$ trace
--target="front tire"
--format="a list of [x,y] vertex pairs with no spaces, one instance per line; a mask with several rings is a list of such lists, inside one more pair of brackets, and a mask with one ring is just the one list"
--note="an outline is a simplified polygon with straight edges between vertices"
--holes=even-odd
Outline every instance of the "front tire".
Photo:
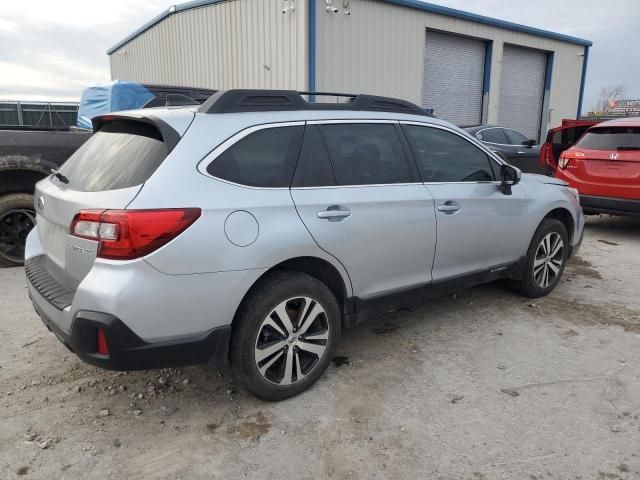
[[566,228],[563,223],[555,219],[545,219],[535,232],[527,253],[527,259],[523,278],[510,284],[516,291],[530,298],[537,298],[545,296],[551,292],[559,282],[565,267],[570,246]]
[[0,197],[0,267],[18,266],[24,264],[24,255],[26,238],[31,229],[35,226],[35,219],[34,200],[33,195],[25,193],[13,193]]
[[262,278],[244,300],[235,318],[231,344],[231,365],[234,378],[241,387],[262,400],[277,401],[292,397],[306,390],[316,382],[327,368],[334,354],[341,332],[341,319],[339,306],[334,295],[327,286],[315,278],[303,273],[288,271],[276,271]]

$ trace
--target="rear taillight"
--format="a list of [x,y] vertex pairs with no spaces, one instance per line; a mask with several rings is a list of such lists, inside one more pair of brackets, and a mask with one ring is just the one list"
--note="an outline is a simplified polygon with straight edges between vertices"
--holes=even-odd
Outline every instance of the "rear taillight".
[[570,159],[564,156],[564,153],[562,153],[558,163],[559,168],[563,170],[568,166]]
[[70,226],[70,232],[73,236],[99,241],[97,256],[101,258],[123,260],[138,258],[146,255],[156,250],[170,241],[181,233],[201,216],[201,210],[197,208],[187,208],[185,209],[128,210],[83,210],[76,214]]
[[563,170],[567,168],[571,165],[572,160],[580,159],[584,159],[586,156],[584,152],[579,151],[565,150],[561,155],[558,164],[559,168]]

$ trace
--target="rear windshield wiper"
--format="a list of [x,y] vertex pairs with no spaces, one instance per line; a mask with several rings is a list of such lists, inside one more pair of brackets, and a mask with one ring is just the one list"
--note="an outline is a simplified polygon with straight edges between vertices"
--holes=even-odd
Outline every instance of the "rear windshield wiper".
[[51,173],[60,181],[65,184],[67,184],[69,183],[69,179],[58,171],[54,169],[51,169]]

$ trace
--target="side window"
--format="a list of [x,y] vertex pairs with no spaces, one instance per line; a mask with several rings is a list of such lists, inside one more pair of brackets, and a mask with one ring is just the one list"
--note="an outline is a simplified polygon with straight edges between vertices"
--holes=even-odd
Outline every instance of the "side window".
[[211,175],[221,179],[244,185],[258,187],[289,187],[293,175],[303,127],[301,126],[267,128],[256,131],[243,138],[226,150],[207,167],[207,172]]
[[332,166],[320,131],[318,125],[308,125],[305,130],[303,141],[292,186],[297,187],[336,186],[336,181]]
[[476,136],[480,141],[501,144],[508,144],[509,142],[505,134],[503,129],[499,128],[487,128],[477,133]]
[[519,132],[511,129],[505,129],[510,144],[515,145],[524,145],[530,140],[526,136]]
[[482,150],[463,138],[453,133],[436,128],[408,125],[402,125],[404,129],[417,162],[423,181],[428,182],[466,182],[491,181],[495,180],[494,174],[491,167],[489,158]]
[[412,181],[412,177],[397,130],[393,124],[372,124],[334,124],[322,125],[321,129],[330,155],[338,185],[357,185],[403,183]]

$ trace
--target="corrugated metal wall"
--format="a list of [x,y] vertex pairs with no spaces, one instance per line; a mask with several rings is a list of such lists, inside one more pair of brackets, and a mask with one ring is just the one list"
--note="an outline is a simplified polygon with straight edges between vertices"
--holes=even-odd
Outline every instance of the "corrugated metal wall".
[[439,117],[458,124],[476,124],[481,122],[483,95],[483,81],[486,50],[486,42],[477,40],[462,36],[446,34],[440,32],[427,31],[424,64],[423,96],[422,107],[432,110]]
[[326,13],[324,2],[317,2],[317,90],[362,92],[400,97],[421,104],[423,96],[423,83],[425,38],[427,29],[438,30],[493,41],[491,68],[491,84],[489,92],[489,103],[485,122],[497,122],[499,113],[499,98],[503,45],[507,43],[554,52],[553,71],[549,102],[549,127],[560,125],[562,118],[575,118],[578,104],[583,57],[578,56],[585,51],[582,46],[442,15],[402,7],[373,0],[351,1],[351,15]]
[[280,88],[307,89],[307,28],[308,14],[306,1],[297,1],[293,12],[282,13],[283,6],[289,3],[282,0],[233,0],[177,12],[151,28],[110,55],[111,79],[131,80],[146,83],[201,87],[214,89],[237,88]]
[[[570,43],[373,0],[351,0],[351,15],[327,13],[325,1],[317,0],[316,5],[317,26],[316,43],[316,90],[321,91],[349,91],[395,96],[421,104],[423,99],[425,39],[427,29],[453,33],[491,42],[490,87],[482,121],[498,122],[501,72],[504,43],[553,52],[551,88],[545,102],[542,125],[557,126],[563,118],[575,118],[578,103],[584,47]],[[283,14],[281,9],[292,0],[231,0],[175,13],[132,40],[110,55],[112,78],[171,85],[184,85],[217,89],[230,88],[289,88],[306,90],[308,85],[308,0],[295,0],[295,11]]]
[[537,50],[515,47],[511,45],[505,45],[503,49],[503,55],[500,96],[499,101],[500,107],[498,120],[500,124],[514,128],[529,138],[536,139],[540,137],[541,120],[547,59],[547,54]]

